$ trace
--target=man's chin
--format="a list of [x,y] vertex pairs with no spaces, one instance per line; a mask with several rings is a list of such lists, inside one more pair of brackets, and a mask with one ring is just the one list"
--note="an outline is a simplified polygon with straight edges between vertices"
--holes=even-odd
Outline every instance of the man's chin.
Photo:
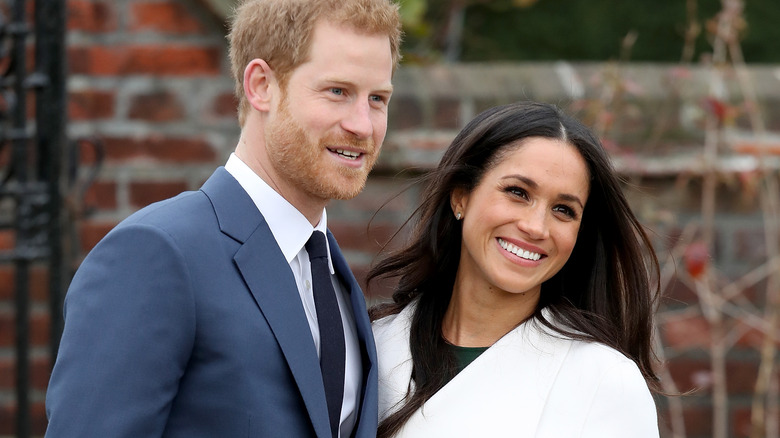
[[324,192],[324,198],[335,200],[349,200],[354,198],[362,191],[365,186],[366,180],[366,176],[357,181],[353,178],[345,179],[340,177],[338,182],[331,181],[331,184],[322,188]]
[[365,183],[356,189],[347,191],[345,190],[334,191],[333,195],[330,199],[337,200],[349,200],[354,198],[364,189]]

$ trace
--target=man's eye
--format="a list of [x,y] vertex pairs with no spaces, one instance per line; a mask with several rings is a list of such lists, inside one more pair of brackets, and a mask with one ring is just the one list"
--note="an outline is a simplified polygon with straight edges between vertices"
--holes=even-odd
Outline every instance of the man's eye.
[[332,88],[330,88],[330,92],[337,95],[343,95],[343,89],[334,87]]

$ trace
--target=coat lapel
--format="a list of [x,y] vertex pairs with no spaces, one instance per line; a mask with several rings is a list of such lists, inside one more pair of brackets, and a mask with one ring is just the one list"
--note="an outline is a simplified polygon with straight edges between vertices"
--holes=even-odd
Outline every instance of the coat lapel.
[[203,187],[203,191],[208,195],[214,206],[222,231],[242,244],[234,256],[234,260],[262,314],[268,323],[276,338],[298,387],[318,437],[329,437],[330,431],[324,389],[316,350],[293,275],[267,224],[249,197],[234,178],[223,168],[219,168]]
[[[425,405],[412,416],[398,436],[406,438],[436,435],[455,437],[486,436],[505,437],[508,431],[522,431],[523,436],[535,436],[546,404],[557,375],[571,346],[571,342],[549,333],[539,324],[529,321],[503,337],[475,360],[428,400]],[[403,397],[409,381],[411,370],[411,358],[408,347],[401,344],[404,340],[408,346],[408,330],[412,313],[408,307],[390,324],[375,325],[375,332],[384,354],[394,356],[388,363],[380,356],[380,386],[389,394],[395,389],[396,395],[380,402],[380,407],[391,408]],[[404,335],[398,337],[399,328]]]

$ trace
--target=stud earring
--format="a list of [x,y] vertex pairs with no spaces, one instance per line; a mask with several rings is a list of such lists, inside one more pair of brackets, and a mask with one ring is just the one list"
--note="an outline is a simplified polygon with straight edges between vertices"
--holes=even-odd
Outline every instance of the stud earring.
[[461,212],[457,212],[455,216],[457,221],[461,220],[462,216],[462,213]]

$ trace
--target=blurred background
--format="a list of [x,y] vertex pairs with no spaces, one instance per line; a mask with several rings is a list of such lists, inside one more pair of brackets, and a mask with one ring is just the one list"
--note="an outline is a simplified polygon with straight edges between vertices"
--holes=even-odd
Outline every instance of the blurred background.
[[[404,240],[404,230],[391,240],[418,200],[421,187],[413,182],[437,163],[444,149],[463,125],[482,110],[495,105],[529,99],[554,103],[588,123],[601,137],[625,181],[624,187],[633,207],[653,237],[662,268],[656,338],[660,377],[670,396],[657,395],[663,437],[780,437],[780,403],[777,361],[780,318],[780,78],[780,3],[776,0],[657,0],[650,2],[606,0],[400,0],[405,29],[404,62],[395,75],[388,134],[382,154],[365,190],[355,199],[329,205],[329,223],[359,280],[382,248]],[[46,426],[44,396],[62,325],[62,303],[71,275],[94,244],[122,219],[143,206],[187,190],[196,190],[234,149],[239,133],[227,59],[226,23],[235,0],[0,0],[0,359],[0,437],[42,436]],[[370,304],[387,298],[393,285],[379,282],[363,289]]]

